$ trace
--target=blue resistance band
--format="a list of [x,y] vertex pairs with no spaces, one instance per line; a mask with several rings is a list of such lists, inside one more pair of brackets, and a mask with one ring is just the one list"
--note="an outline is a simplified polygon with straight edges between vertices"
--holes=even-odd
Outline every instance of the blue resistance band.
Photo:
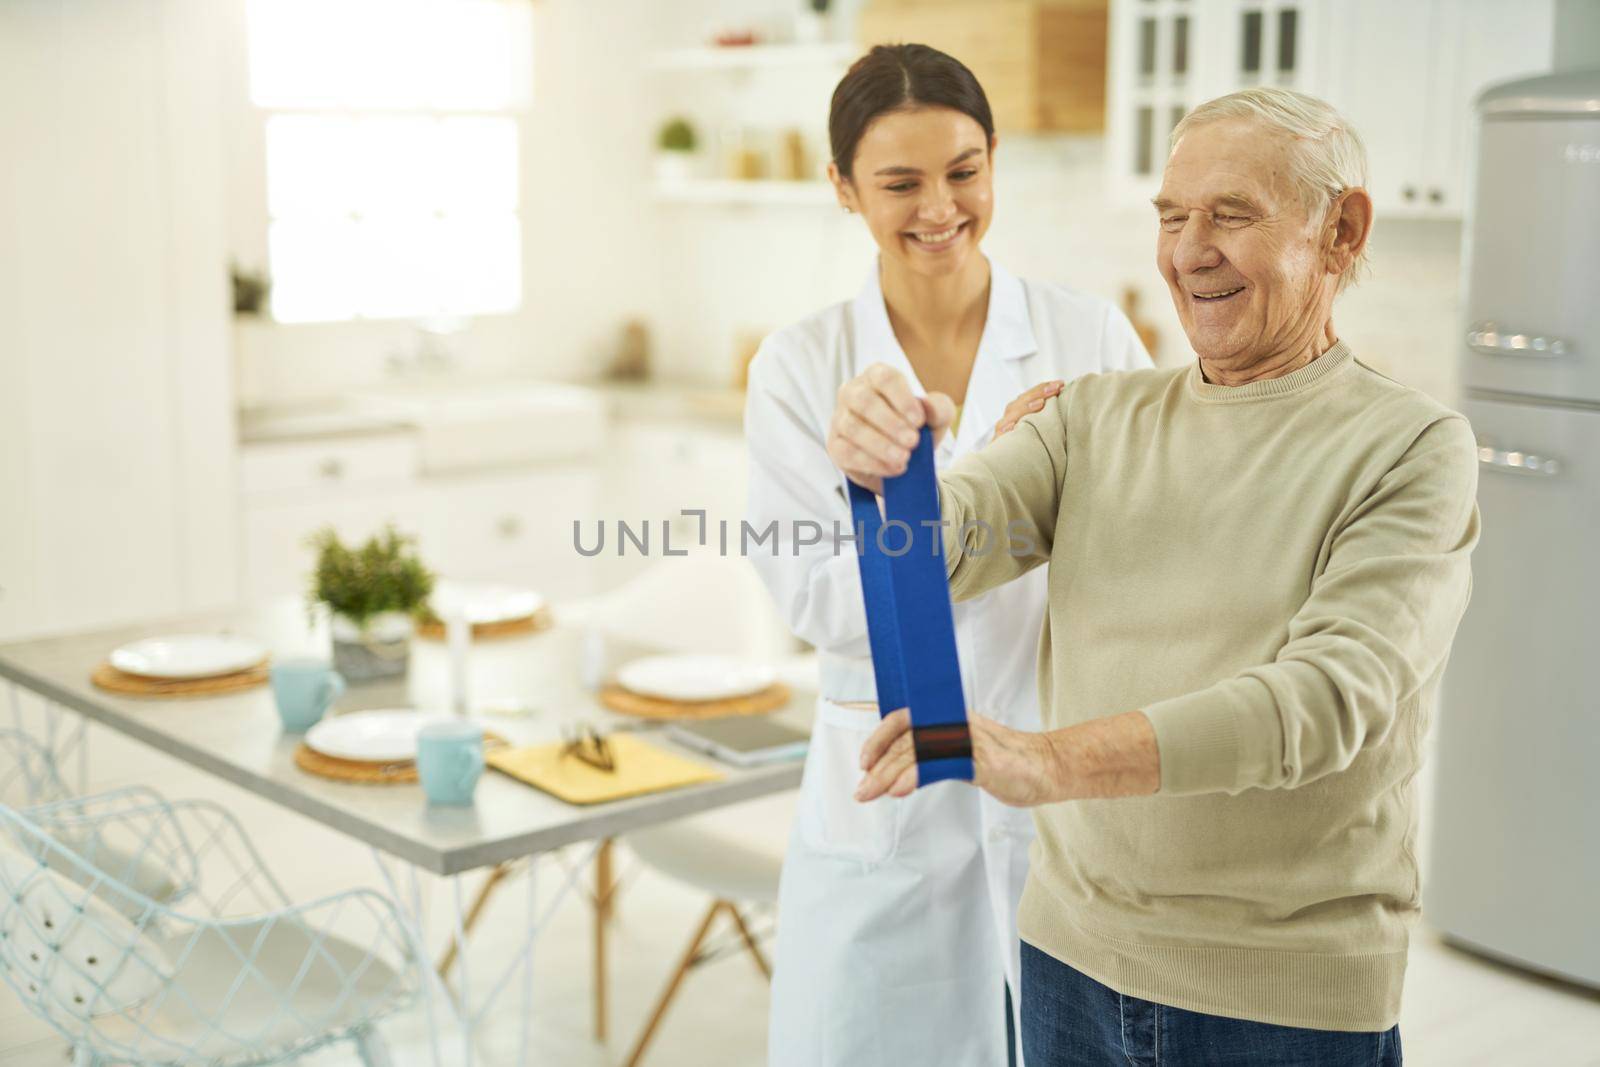
[[881,518],[875,495],[851,482],[849,487],[880,715],[909,706],[919,787],[944,779],[973,780],[974,769],[940,527],[940,509],[931,430],[924,428],[904,474],[884,480],[884,514]]

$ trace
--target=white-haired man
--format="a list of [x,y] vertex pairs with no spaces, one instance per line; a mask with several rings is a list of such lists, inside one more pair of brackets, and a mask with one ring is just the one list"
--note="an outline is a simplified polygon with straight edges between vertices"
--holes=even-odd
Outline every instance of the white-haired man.
[[[1299,93],[1257,88],[1201,105],[1178,126],[1159,197],[1157,258],[1197,360],[1184,368],[1083,377],[993,445],[951,468],[940,484],[951,590],[970,597],[1048,562],[1050,599],[1040,658],[1045,733],[1023,733],[971,716],[976,784],[1010,804],[1035,806],[1038,836],[1022,906],[1024,1051],[1029,1064],[1399,1064],[1398,1018],[1410,923],[1419,904],[1414,781],[1439,678],[1470,588],[1469,554],[1477,538],[1475,442],[1463,417],[1360,364],[1332,326],[1333,299],[1361,265],[1373,218],[1360,139],[1330,106]],[[873,489],[903,469],[916,427],[951,421],[946,397],[916,398],[905,379],[879,366],[841,389],[829,452],[850,478]],[[888,716],[863,749],[860,800],[909,793],[917,775],[905,711]]]

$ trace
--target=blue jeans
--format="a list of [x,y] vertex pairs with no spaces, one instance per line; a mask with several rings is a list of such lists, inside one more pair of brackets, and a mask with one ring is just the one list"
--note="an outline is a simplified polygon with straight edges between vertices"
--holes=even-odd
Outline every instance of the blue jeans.
[[1378,1033],[1317,1030],[1246,1021],[1185,1010],[1122,995],[1024,942],[1021,947],[1022,1042],[1027,1067],[1399,1067],[1402,1061],[1399,1027]]

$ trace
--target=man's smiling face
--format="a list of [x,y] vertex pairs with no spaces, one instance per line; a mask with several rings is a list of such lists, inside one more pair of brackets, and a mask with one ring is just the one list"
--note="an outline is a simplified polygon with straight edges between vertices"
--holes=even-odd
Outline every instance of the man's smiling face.
[[1291,174],[1291,142],[1246,120],[1229,120],[1202,125],[1186,133],[1170,155],[1155,204],[1160,222],[1157,258],[1192,348],[1205,362],[1240,370],[1295,353],[1312,344],[1329,319],[1334,288],[1323,247],[1325,212],[1309,215]]

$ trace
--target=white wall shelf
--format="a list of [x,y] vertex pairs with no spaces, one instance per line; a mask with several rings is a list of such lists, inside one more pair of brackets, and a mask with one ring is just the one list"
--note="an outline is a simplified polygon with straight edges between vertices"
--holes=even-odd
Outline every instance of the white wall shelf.
[[654,190],[658,201],[666,203],[720,205],[770,205],[825,206],[835,203],[834,191],[827,182],[813,180],[797,181],[775,180],[715,180],[708,179],[671,183],[658,183]]
[[831,42],[815,44],[778,44],[677,49],[658,53],[651,60],[651,68],[660,71],[705,71],[714,70],[743,71],[772,68],[815,66],[845,66],[858,55],[858,46],[852,42]]

